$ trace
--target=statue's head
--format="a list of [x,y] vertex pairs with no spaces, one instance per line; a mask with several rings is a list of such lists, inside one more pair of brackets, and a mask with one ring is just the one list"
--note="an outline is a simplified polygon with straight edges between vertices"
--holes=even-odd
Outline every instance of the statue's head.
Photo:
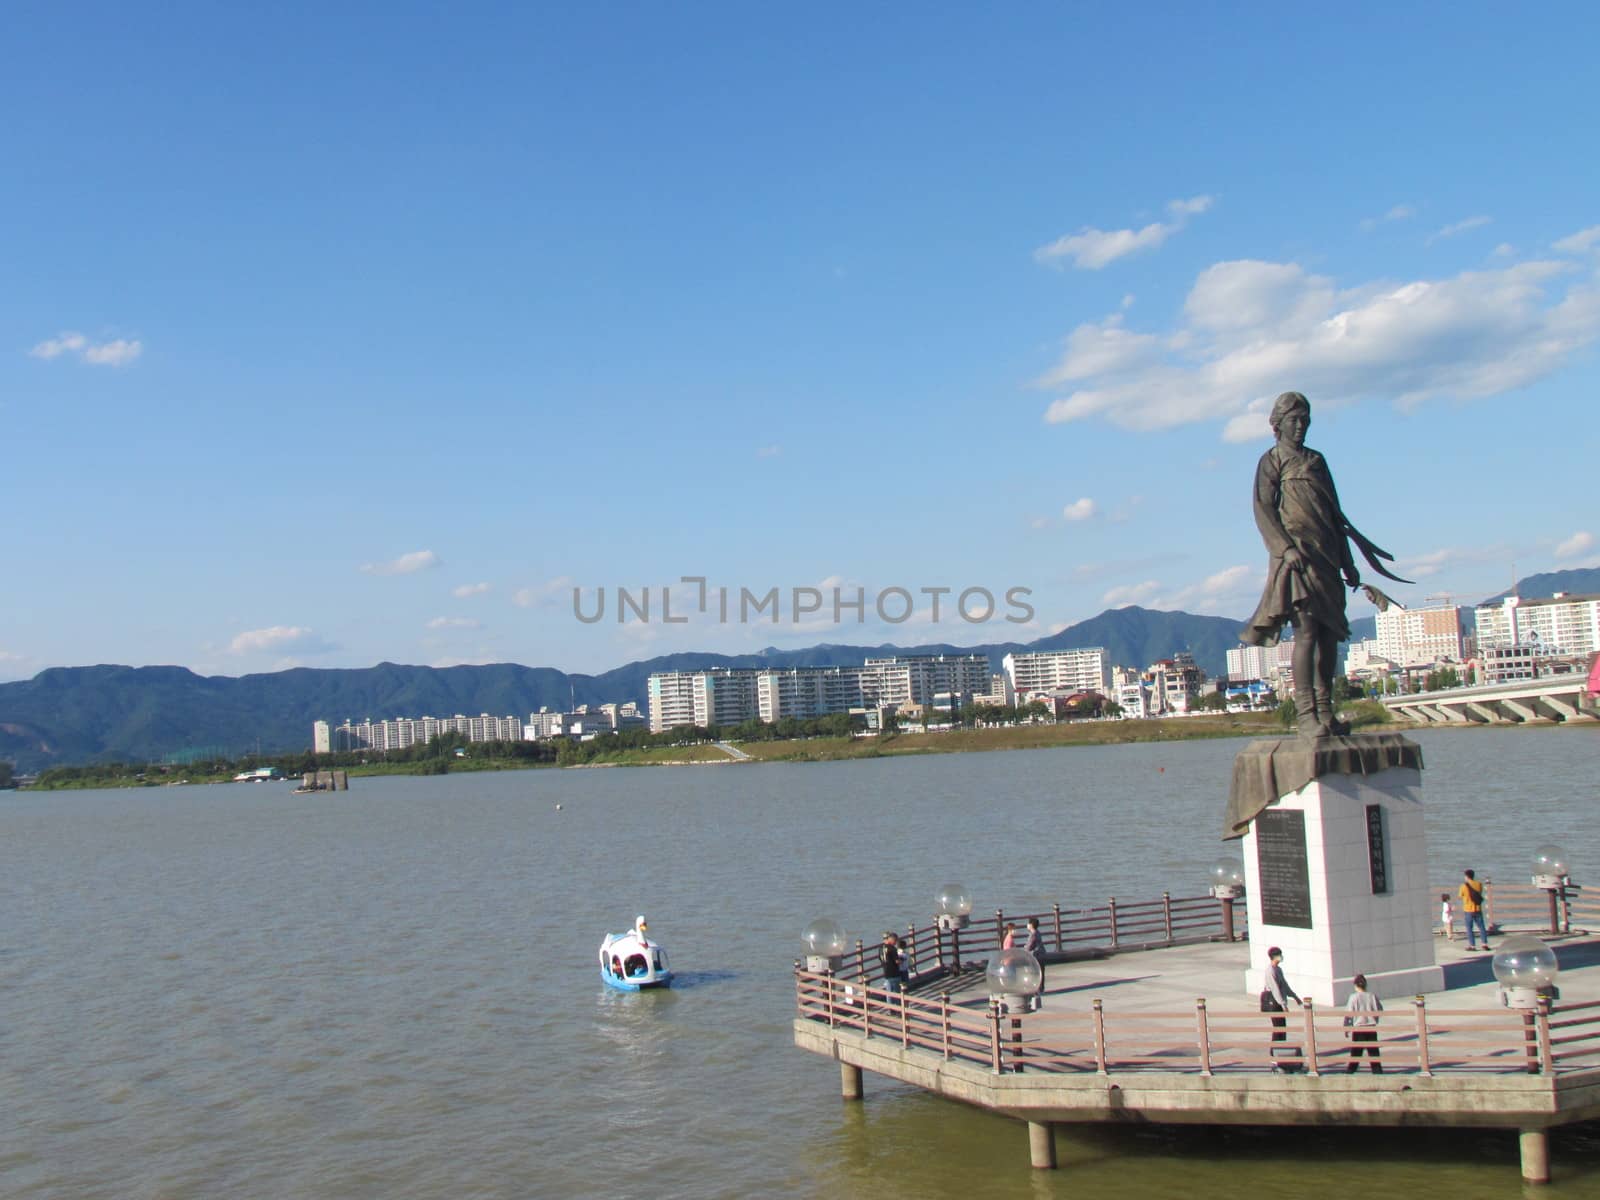
[[1302,394],[1297,392],[1285,392],[1277,397],[1269,416],[1269,423],[1274,434],[1277,434],[1283,421],[1290,413],[1298,411],[1304,415],[1309,423],[1310,407],[1308,399]]

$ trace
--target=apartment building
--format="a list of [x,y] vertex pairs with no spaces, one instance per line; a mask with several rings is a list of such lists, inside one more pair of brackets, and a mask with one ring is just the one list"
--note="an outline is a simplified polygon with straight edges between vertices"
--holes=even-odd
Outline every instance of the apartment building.
[[1446,661],[1461,662],[1464,658],[1460,607],[1452,604],[1435,604],[1428,607],[1405,609],[1394,606],[1376,615],[1376,655],[1403,667],[1420,666]]
[[937,695],[955,695],[965,699],[987,693],[991,682],[987,657],[980,655],[930,655],[870,658],[861,666],[782,668],[724,668],[651,674],[648,681],[650,729],[655,733],[681,725],[733,725],[752,719],[773,722],[786,717],[806,718],[863,709],[931,703]]
[[1041,691],[1095,692],[1108,695],[1112,686],[1109,656],[1103,647],[1007,654],[1002,661],[1002,666],[1014,693]]
[[1600,650],[1600,596],[1559,593],[1548,599],[1525,599],[1514,596],[1476,608],[1476,641],[1482,658],[1489,648],[1537,644],[1545,654],[1572,657],[1588,655]]
[[[400,718],[373,722],[370,718],[360,724],[349,720],[328,731],[329,751],[348,752],[367,749],[381,751],[398,750],[425,743],[444,733],[455,732],[463,734],[469,742],[506,741],[523,741],[523,723],[515,716],[495,717],[485,713],[473,718],[460,714],[446,718]],[[316,722],[313,727],[314,745],[318,745],[319,726],[326,722]]]

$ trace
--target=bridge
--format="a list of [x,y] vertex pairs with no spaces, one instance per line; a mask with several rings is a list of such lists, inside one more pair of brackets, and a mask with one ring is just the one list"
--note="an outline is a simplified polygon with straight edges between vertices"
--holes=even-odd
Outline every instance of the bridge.
[[1382,702],[1396,716],[1424,725],[1457,725],[1495,723],[1523,723],[1537,721],[1571,722],[1600,719],[1600,707],[1587,691],[1588,675],[1576,672],[1535,679],[1383,697]]

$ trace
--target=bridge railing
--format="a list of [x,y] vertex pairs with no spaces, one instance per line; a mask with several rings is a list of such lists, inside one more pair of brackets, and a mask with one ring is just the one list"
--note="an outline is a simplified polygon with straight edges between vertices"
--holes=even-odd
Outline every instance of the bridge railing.
[[[1560,1005],[1543,999],[1532,1010],[1434,1008],[1423,997],[1385,1009],[1377,1026],[1355,1031],[1345,1026],[1344,1009],[1321,1009],[1306,1000],[1299,1010],[1276,1014],[1213,1010],[1202,997],[1188,1011],[1116,1012],[1099,1000],[1078,1011],[1010,1012],[993,1000],[986,1008],[954,1004],[948,993],[923,997],[889,991],[831,973],[795,970],[799,1017],[952,1060],[975,1064],[1000,1074],[1093,1072],[1104,1075],[1151,1071],[1206,1075],[1279,1069],[1322,1075],[1380,1062],[1385,1071],[1426,1076],[1457,1073],[1554,1074],[1594,1068],[1600,1058],[1600,1001]],[[1351,1039],[1354,1032],[1377,1034],[1371,1042]]]

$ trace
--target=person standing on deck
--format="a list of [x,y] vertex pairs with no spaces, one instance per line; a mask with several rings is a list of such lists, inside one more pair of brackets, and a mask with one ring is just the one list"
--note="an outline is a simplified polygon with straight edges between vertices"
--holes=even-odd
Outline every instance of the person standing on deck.
[[1483,885],[1476,881],[1474,869],[1466,869],[1459,890],[1469,951],[1477,949],[1477,933],[1481,933],[1484,951],[1491,949],[1483,909],[1484,896]]
[[1040,980],[1037,994],[1042,996],[1044,989],[1044,965],[1043,961],[1044,941],[1040,932],[1037,917],[1029,917],[1026,922],[1026,934],[1022,948],[1032,955],[1038,964],[1040,975]]
[[1015,947],[1015,923],[1007,922],[1004,927],[1000,950],[1009,950]]
[[[1278,1014],[1286,1012],[1290,999],[1298,1003],[1300,999],[1288,983],[1281,966],[1283,955],[1281,948],[1274,946],[1268,949],[1269,965],[1265,973],[1265,985],[1261,997],[1262,1010]],[[1275,1015],[1270,1019],[1273,1030],[1270,1040],[1275,1043],[1286,1041],[1287,1018],[1281,1015]],[[1278,1065],[1275,1061],[1272,1065],[1274,1071],[1279,1070]]]
[[893,931],[886,931],[879,951],[879,959],[882,970],[883,987],[886,992],[903,994],[905,981],[903,959],[899,946],[898,935]]
[[1359,973],[1354,976],[1353,983],[1355,988],[1348,1001],[1345,1025],[1351,1041],[1350,1058],[1346,1073],[1355,1074],[1359,1068],[1358,1060],[1363,1052],[1367,1054],[1373,1073],[1384,1073],[1379,1055],[1377,1027],[1383,1007],[1379,998],[1369,992],[1366,975]]

